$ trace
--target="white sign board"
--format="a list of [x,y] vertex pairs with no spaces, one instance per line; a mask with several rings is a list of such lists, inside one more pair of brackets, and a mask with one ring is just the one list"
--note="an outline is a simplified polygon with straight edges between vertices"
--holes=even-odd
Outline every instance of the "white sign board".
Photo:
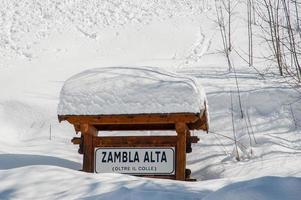
[[95,148],[95,173],[121,173],[139,175],[175,175],[175,147],[146,147],[112,148],[101,147],[99,148]]

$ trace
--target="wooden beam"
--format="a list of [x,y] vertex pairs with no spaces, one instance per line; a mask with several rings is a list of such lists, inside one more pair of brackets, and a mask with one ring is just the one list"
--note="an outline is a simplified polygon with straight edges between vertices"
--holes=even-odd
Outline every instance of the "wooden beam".
[[78,124],[73,124],[76,134],[78,134],[79,131],[80,133],[80,125]]
[[97,129],[93,126],[89,124],[81,124],[80,127],[81,132],[83,136],[83,149],[84,153],[83,160],[83,171],[93,173],[94,171],[94,154],[93,141],[93,137],[96,136],[97,136]]
[[[187,129],[186,134],[186,145],[185,152],[187,153],[191,153],[192,151],[192,144],[190,140],[191,134],[189,130],[190,129]],[[186,175],[185,176],[186,178]]]
[[206,112],[207,112],[207,108],[206,103],[204,104],[205,108],[204,110],[201,114],[200,112],[199,118],[198,120],[191,124],[188,124],[190,130],[194,130],[194,129],[206,131],[208,134],[209,129],[209,126],[207,117]]
[[155,130],[175,130],[175,124],[115,124],[105,125],[101,124],[101,125],[98,124],[94,126],[100,131],[127,131],[131,130],[136,131]]
[[[192,142],[190,141],[190,138],[191,138],[191,133],[189,129],[187,126],[185,127],[186,128],[186,134],[185,134],[186,135],[186,141],[188,143]],[[186,125],[186,124],[185,124]]]
[[144,114],[122,115],[62,115],[58,116],[60,122],[61,121],[66,120],[71,123],[74,124],[81,124],[86,123],[95,125],[100,124],[107,124],[105,125],[114,124],[173,124],[179,122],[189,123],[193,123],[197,121],[199,118],[199,114],[189,113],[177,113],[175,114]]
[[178,138],[177,142],[176,153],[176,180],[185,180],[186,159],[186,135],[189,130],[186,124],[184,123],[177,123],[176,126],[177,138]]
[[194,143],[198,143],[199,139],[197,136],[191,136],[188,138],[189,142]]
[[96,147],[156,147],[171,146],[175,147],[177,143],[177,136],[125,136],[127,137],[119,136],[112,136],[106,137],[108,136],[104,137],[94,137],[93,140],[93,146]]
[[191,174],[191,170],[189,169],[185,169],[185,180],[190,179]]
[[74,145],[79,145],[81,142],[81,138],[79,137],[73,137],[71,141]]

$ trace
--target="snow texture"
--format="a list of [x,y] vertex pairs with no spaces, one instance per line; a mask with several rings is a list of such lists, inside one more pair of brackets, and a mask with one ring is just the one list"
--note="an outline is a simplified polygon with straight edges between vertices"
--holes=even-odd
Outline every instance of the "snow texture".
[[[223,47],[216,19],[214,1],[206,0],[162,0],[158,1],[138,0],[88,0],[49,0],[45,1],[27,0],[0,0],[0,150],[0,199],[26,200],[39,199],[67,199],[170,200],[180,199],[185,200],[229,200],[301,200],[301,108],[300,93],[275,75],[273,68],[267,68],[262,59],[264,48],[260,39],[254,37],[254,66],[265,74],[264,79],[237,55],[232,50],[233,62],[237,74],[229,72],[224,55],[217,53]],[[76,135],[73,127],[67,122],[59,123],[57,119],[57,109],[60,91],[65,81],[74,74],[91,68],[91,66],[154,66],[183,75],[192,76],[204,86],[210,110],[210,133],[205,135],[203,131],[192,131],[192,135],[200,137],[200,141],[192,146],[193,152],[187,155],[187,168],[191,169],[193,178],[197,178],[198,182],[186,182],[136,177],[122,174],[99,174],[85,173],[81,171],[83,157],[78,152],[78,146],[70,143],[70,139]],[[233,47],[247,59],[248,45],[247,16],[245,12],[245,1],[240,1],[234,11],[232,28]],[[239,163],[235,158],[237,154],[233,137],[232,114],[240,158]],[[242,105],[245,117],[241,118],[236,79],[239,85]],[[136,132],[140,134],[153,135],[152,131]],[[108,135],[129,134],[112,131]],[[136,87],[141,80],[133,77]],[[231,90],[234,104],[231,106]],[[262,29],[256,30],[254,25],[255,34]],[[167,134],[164,130],[159,134]],[[175,79],[168,77],[169,81]]]
[[290,200],[296,200],[300,199],[301,194],[301,190],[297,189],[301,187],[301,179],[294,177],[272,177],[266,176],[268,177],[263,177],[246,181],[238,182],[227,186],[222,188],[217,191],[210,194],[202,200],[285,200],[283,199]]
[[157,68],[149,67],[107,67],[88,70],[78,74],[72,77],[65,82],[60,95],[60,102],[58,108],[58,115],[98,115],[121,114],[134,114],[157,113],[201,113],[205,108],[205,94],[203,89],[194,78],[164,71]]

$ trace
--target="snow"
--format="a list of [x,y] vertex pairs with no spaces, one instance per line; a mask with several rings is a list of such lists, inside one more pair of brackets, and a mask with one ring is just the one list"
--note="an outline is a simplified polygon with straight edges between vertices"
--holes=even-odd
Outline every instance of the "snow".
[[[122,1],[118,3],[109,0],[73,1],[66,0],[36,1],[1,0],[0,14],[0,73],[0,199],[207,199],[283,199],[296,200],[300,199],[301,156],[301,103],[298,88],[293,88],[264,65],[261,60],[255,60],[254,64],[261,72],[265,72],[264,79],[238,58],[233,57],[241,93],[242,107],[246,117],[241,119],[234,73],[229,71],[224,56],[217,53],[222,44],[217,26],[211,19],[215,19],[213,1],[181,1],[161,0],[156,4],[150,1]],[[100,66],[129,66],[136,68],[143,66],[156,66],[162,71],[193,77],[206,89],[206,96],[210,110],[211,132],[193,131],[192,135],[198,136],[201,140],[192,146],[193,152],[187,155],[187,168],[192,169],[192,177],[197,178],[198,182],[182,182],[178,181],[142,178],[119,174],[89,174],[80,171],[83,156],[77,154],[78,146],[71,144],[70,139],[76,135],[72,126],[65,122],[59,123],[57,119],[57,108],[61,88],[68,78],[83,71]],[[244,25],[245,14],[238,4],[233,30],[233,44],[240,52],[247,52],[247,31]],[[237,162],[234,142],[231,115],[232,110],[241,161]],[[260,55],[264,49],[260,44],[255,44],[255,57]],[[233,108],[231,108],[231,90],[233,99]],[[148,136],[155,133],[147,131]],[[110,135],[119,134],[112,131]]]
[[300,198],[301,192],[298,188],[301,186],[301,178],[291,177],[263,177],[255,179],[241,182],[234,183],[220,189],[215,192],[208,195],[202,200],[238,200],[242,199],[247,200],[281,200],[285,199],[290,200],[296,200]]
[[58,115],[83,115],[128,114],[161,113],[202,113],[205,109],[205,95],[204,90],[197,82],[194,78],[174,73],[169,73],[153,67],[108,67],[102,68],[91,69],[75,75],[65,82],[60,95],[60,101],[58,107]]

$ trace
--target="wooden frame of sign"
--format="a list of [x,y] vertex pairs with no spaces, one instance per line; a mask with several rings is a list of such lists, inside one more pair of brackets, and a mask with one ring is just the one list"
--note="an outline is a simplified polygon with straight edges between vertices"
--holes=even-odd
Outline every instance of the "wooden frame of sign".
[[[88,172],[95,172],[95,148],[100,147],[173,147],[175,150],[175,171],[173,175],[161,175],[151,174],[139,175],[148,177],[163,178],[191,181],[196,179],[189,178],[191,171],[186,168],[186,153],[192,152],[191,143],[197,143],[199,139],[195,136],[191,136],[190,130],[201,130],[208,131],[208,126],[205,110],[201,113],[184,113],[162,114],[142,114],[120,115],[59,115],[58,117],[60,122],[66,119],[69,123],[73,124],[76,132],[81,132],[81,137],[72,139],[72,143],[80,145],[79,152],[83,154],[83,171]],[[177,134],[176,136],[101,136],[101,131],[129,131],[132,130],[175,130]]]

